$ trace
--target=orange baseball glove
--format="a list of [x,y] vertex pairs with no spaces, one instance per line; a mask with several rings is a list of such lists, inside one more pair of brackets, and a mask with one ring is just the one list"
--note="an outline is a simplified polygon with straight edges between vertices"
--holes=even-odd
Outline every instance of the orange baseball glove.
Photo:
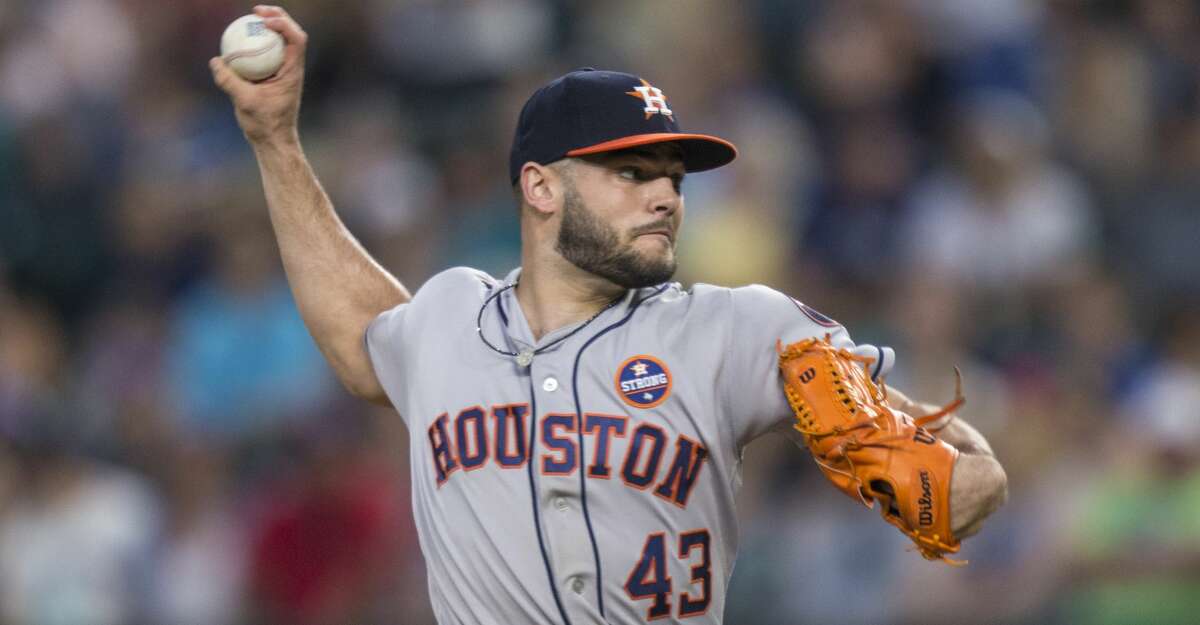
[[871,380],[866,371],[873,360],[832,346],[828,335],[822,339],[808,339],[787,346],[777,345],[786,396],[796,416],[794,428],[803,434],[804,441],[824,474],[837,488],[871,508],[880,501],[882,517],[912,539],[925,559],[950,561],[944,555],[957,552],[961,543],[951,533],[949,502],[951,475],[958,451],[941,440],[923,426],[962,405],[961,391],[953,402],[936,413],[916,419],[889,406],[885,390]]

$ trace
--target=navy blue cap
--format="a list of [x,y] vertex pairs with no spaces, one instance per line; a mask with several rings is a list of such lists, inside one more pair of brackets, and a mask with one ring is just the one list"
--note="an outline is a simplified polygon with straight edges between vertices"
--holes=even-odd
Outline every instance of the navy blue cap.
[[738,155],[735,145],[714,136],[681,132],[677,120],[678,114],[661,91],[642,78],[626,73],[583,68],[569,73],[538,89],[525,104],[520,114],[510,156],[510,180],[515,183],[524,164],[528,162],[547,164],[569,156],[580,156],[663,142],[675,142],[681,147],[686,172],[712,169],[730,163]]

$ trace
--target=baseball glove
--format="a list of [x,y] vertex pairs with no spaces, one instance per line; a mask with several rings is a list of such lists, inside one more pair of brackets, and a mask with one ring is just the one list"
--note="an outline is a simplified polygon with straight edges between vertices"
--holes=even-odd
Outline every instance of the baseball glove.
[[865,370],[874,360],[833,346],[828,335],[821,339],[808,339],[787,346],[777,345],[786,396],[795,414],[794,428],[803,434],[803,440],[826,477],[838,488],[870,508],[880,501],[882,517],[912,539],[924,558],[957,563],[944,555],[958,552],[960,544],[950,530],[949,498],[951,474],[958,452],[924,427],[962,404],[961,385],[955,401],[935,413],[916,419],[888,405],[885,386],[874,384]]

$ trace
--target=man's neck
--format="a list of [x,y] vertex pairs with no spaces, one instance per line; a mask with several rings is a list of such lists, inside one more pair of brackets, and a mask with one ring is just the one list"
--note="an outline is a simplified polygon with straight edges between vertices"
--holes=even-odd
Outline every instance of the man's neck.
[[521,271],[516,289],[517,299],[535,340],[539,340],[547,334],[560,328],[589,319],[627,291],[623,288],[604,279],[581,270],[560,257],[555,257],[533,262],[526,258]]

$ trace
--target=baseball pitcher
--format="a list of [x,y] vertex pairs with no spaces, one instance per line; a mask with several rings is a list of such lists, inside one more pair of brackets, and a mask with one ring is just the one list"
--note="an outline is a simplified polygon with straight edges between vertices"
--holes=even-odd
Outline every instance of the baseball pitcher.
[[277,6],[255,9],[288,43],[285,65],[271,81],[250,84],[216,58],[210,62],[215,81],[231,98],[240,124],[258,159],[269,209],[291,288],[313,337],[347,389],[364,399],[393,406],[410,429],[413,505],[434,610],[441,625],[700,623],[720,623],[739,540],[734,507],[742,449],[770,430],[791,430],[835,487],[871,508],[908,536],[928,559],[945,560],[1005,498],[1006,480],[985,439],[954,414],[960,399],[941,409],[910,400],[880,381],[896,360],[891,349],[853,343],[845,328],[800,301],[765,287],[724,288],[699,284],[688,290],[671,281],[684,204],[681,186],[685,175],[723,166],[736,158],[735,146],[715,136],[682,132],[677,119],[683,109],[647,78],[587,68],[569,73],[535,91],[519,115],[508,170],[520,208],[522,264],[501,278],[465,267],[444,270],[411,294],[368,255],[343,225],[302,153],[297,128],[306,34]]

